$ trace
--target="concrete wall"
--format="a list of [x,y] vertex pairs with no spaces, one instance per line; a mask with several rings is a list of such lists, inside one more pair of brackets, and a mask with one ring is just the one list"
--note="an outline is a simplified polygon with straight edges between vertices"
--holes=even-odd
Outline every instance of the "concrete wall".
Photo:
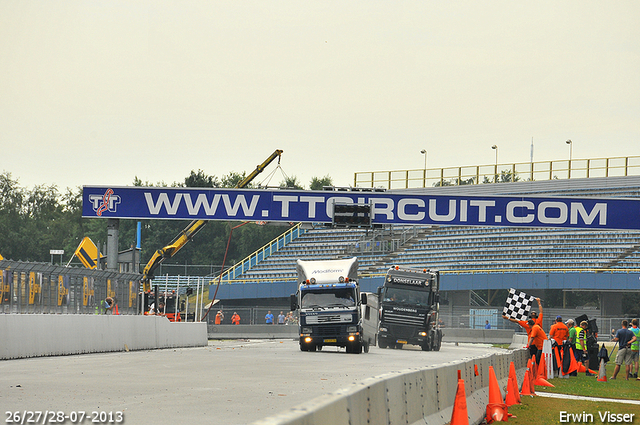
[[[528,353],[523,349],[501,354],[491,354],[479,359],[455,362],[437,367],[431,367],[388,374],[366,380],[347,389],[323,396],[283,413],[254,423],[254,425],[296,425],[319,424],[353,425],[360,424],[445,424],[450,421],[458,382],[458,369],[465,382],[465,390],[469,420],[470,424],[478,424],[485,418],[488,401],[489,366],[493,366],[500,386],[504,393],[509,372],[509,365],[513,360],[518,376],[518,382],[522,381],[528,357]],[[479,373],[477,377],[474,372],[476,365]]]
[[[298,339],[298,327],[291,325],[208,325],[208,336],[212,339],[272,339],[287,338]],[[479,329],[445,328],[443,342],[507,344],[512,342],[514,331],[505,329]]]
[[153,316],[109,315],[54,315],[0,314],[0,359],[9,359],[46,356],[164,348],[204,346],[208,345],[206,323],[173,323],[162,317]]

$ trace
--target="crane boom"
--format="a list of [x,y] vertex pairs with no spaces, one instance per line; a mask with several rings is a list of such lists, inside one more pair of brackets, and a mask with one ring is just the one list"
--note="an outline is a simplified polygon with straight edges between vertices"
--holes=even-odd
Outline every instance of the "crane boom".
[[[185,229],[181,231],[179,235],[174,238],[170,244],[156,251],[143,269],[143,275],[142,279],[144,291],[150,291],[150,281],[154,276],[154,272],[161,263],[166,259],[172,257],[198,233],[208,222],[208,220],[193,220]],[[244,179],[237,184],[234,188],[244,188],[272,162],[276,157],[280,158],[283,151],[278,149],[274,151],[271,155]]]

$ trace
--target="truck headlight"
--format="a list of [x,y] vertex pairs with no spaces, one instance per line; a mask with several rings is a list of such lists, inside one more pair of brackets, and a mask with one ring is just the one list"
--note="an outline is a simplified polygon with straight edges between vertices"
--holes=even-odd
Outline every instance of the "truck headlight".
[[358,332],[357,331],[357,326],[348,326],[347,328],[347,332],[352,333]]
[[381,327],[380,326],[379,331],[383,332],[387,332],[388,331],[387,328],[383,327]]
[[424,332],[419,332],[419,335],[425,337],[427,336],[427,333],[423,331]]

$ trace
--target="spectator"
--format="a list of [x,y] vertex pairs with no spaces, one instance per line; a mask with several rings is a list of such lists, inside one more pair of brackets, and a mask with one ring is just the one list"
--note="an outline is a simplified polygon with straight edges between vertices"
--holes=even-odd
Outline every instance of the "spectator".
[[269,310],[266,316],[265,315],[265,320],[266,324],[273,324],[274,322],[274,317],[270,310]]
[[104,312],[105,314],[109,314],[109,312],[112,312],[114,305],[114,301],[112,297],[106,297],[106,298],[103,303],[104,309],[105,310]]
[[240,317],[237,312],[234,312],[231,319],[233,325],[239,325],[240,323]]
[[222,323],[224,319],[224,315],[222,311],[220,310],[219,310],[216,315],[215,318],[215,324],[218,325],[222,324]]
[[636,341],[632,343],[631,347],[632,355],[632,361],[633,365],[632,366],[633,377],[638,379],[639,363],[640,337],[640,329],[638,326],[638,318],[632,320],[632,327],[628,329],[633,332],[636,337]]
[[278,316],[278,324],[280,325],[284,325],[285,323],[285,314],[284,316],[283,311],[280,311],[280,314]]
[[618,342],[619,343],[619,347],[615,362],[616,364],[611,380],[615,380],[622,364],[625,364],[626,378],[628,380],[630,375],[632,360],[632,355],[631,346],[637,339],[635,335],[631,330],[627,329],[628,324],[628,320],[622,320],[622,328],[617,331],[613,341]]
[[484,328],[487,329],[491,329],[491,326],[488,320],[487,321],[486,319]]

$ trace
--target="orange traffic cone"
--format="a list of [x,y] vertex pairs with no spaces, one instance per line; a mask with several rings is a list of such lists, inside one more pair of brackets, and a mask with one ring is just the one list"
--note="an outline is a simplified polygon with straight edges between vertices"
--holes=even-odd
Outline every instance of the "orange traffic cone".
[[521,402],[519,390],[519,386],[515,369],[515,365],[512,361],[510,364],[509,376],[509,380],[512,380],[514,384],[514,394],[517,404],[521,404]]
[[520,394],[521,395],[535,396],[535,392],[532,385],[531,386],[530,371],[531,370],[527,369],[523,380],[522,388]]
[[114,309],[114,315],[119,315],[118,306],[119,305],[115,304]]
[[519,399],[519,395],[517,383],[513,378],[508,378],[507,392],[505,399],[505,403],[508,407],[517,404],[521,404],[521,401]]
[[606,382],[607,382],[606,370],[605,365],[604,359],[601,359],[600,363],[599,368],[598,374],[597,381]]
[[534,381],[534,385],[543,386],[553,387],[555,386],[548,382],[546,374],[546,366],[544,356],[541,359],[540,364],[538,368],[538,375],[535,379]]
[[549,379],[547,374],[545,356],[543,355],[538,366],[538,372],[537,377],[541,377],[545,379]]
[[508,420],[508,416],[507,405],[504,403],[499,385],[493,366],[489,366],[489,402],[486,409],[486,420],[488,424],[495,422],[506,421]]
[[571,351],[570,357],[571,355],[571,361],[569,369],[567,373],[569,374],[573,372],[578,372],[579,370],[579,364],[581,364],[577,362],[575,358],[575,354],[573,348],[570,348],[570,353]]
[[463,379],[458,379],[458,383],[456,393],[450,425],[469,425],[469,421],[467,407],[465,390],[464,381]]

